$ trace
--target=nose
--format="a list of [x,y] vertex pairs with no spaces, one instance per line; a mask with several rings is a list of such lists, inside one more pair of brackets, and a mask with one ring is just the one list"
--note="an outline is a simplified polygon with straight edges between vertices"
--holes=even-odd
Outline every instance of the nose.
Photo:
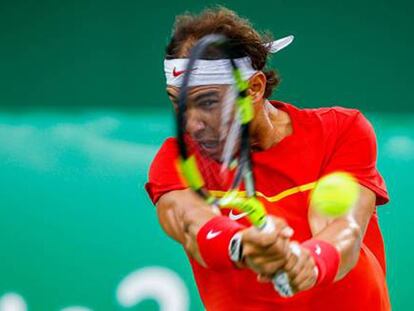
[[187,126],[186,130],[191,134],[195,134],[200,131],[205,129],[205,122],[203,121],[202,114],[196,111],[198,110],[195,109],[188,109],[186,113],[187,121]]

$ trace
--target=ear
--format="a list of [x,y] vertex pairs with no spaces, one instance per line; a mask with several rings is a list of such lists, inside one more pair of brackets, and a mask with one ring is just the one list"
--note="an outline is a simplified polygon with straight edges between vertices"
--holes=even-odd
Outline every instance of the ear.
[[249,86],[248,93],[252,98],[254,103],[262,101],[266,86],[267,79],[264,73],[260,71],[259,71],[253,75],[249,80]]

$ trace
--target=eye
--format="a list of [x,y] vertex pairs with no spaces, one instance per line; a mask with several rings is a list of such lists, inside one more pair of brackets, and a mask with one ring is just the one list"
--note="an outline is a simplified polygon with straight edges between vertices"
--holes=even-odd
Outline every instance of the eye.
[[212,109],[216,107],[218,103],[218,100],[213,98],[207,98],[209,99],[204,99],[199,101],[197,104],[198,107],[204,109]]

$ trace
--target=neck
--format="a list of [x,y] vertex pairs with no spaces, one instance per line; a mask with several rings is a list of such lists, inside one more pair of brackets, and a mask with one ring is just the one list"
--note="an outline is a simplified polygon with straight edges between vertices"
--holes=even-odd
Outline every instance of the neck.
[[261,102],[256,103],[255,116],[254,120],[252,121],[251,128],[252,146],[254,149],[265,150],[273,146],[292,133],[292,127],[290,117],[287,113],[274,107],[268,100],[264,100]]

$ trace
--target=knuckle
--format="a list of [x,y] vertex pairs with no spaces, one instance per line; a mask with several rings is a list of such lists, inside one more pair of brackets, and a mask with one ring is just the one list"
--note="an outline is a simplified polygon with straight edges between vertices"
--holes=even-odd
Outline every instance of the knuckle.
[[276,218],[274,219],[276,227],[280,230],[287,226],[287,225],[286,221],[282,218]]
[[284,218],[280,217],[275,217],[279,224],[286,224],[286,220]]

